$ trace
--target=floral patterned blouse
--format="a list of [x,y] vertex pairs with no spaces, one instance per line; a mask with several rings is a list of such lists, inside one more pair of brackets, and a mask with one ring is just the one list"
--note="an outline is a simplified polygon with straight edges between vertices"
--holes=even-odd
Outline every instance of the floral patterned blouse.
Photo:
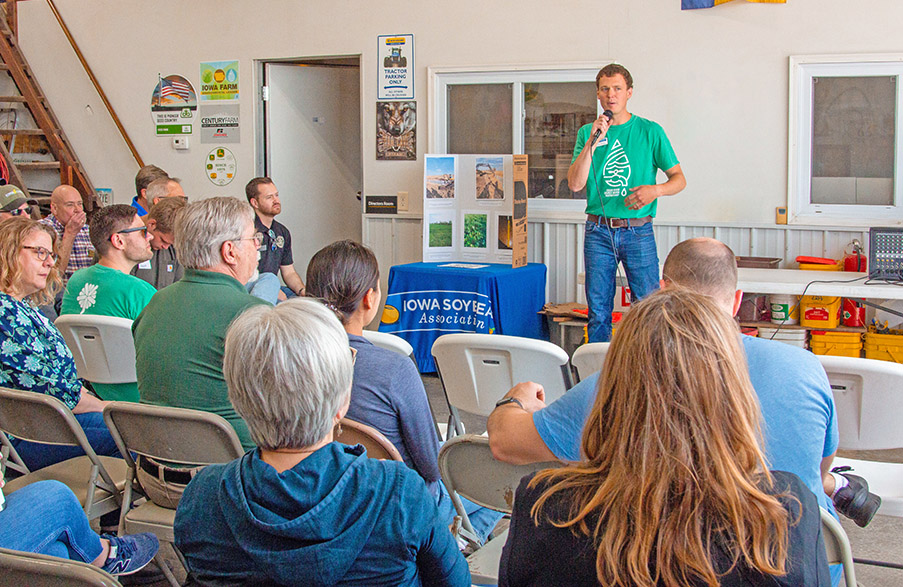
[[45,316],[27,302],[21,302],[0,291],[0,386],[47,394],[62,400],[71,410],[79,403],[82,383],[78,378],[75,364],[71,353],[60,333]]

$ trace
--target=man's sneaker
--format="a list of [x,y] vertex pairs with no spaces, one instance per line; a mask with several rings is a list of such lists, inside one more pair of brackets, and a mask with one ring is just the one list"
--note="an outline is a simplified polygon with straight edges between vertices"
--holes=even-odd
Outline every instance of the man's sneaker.
[[840,474],[848,480],[848,485],[837,491],[833,497],[833,502],[837,511],[852,519],[860,527],[867,526],[881,505],[881,497],[869,492],[869,487],[867,482],[863,477],[847,473],[852,470],[850,466],[832,468],[833,473]]
[[108,535],[102,536],[110,541],[110,550],[107,560],[102,569],[112,575],[127,575],[137,572],[147,565],[155,556],[159,548],[159,542],[156,536],[150,533],[138,533],[140,534],[127,535],[119,537]]

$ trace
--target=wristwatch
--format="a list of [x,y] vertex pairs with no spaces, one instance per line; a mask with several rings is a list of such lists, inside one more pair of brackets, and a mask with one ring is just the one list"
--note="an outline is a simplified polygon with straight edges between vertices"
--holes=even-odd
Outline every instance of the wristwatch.
[[518,399],[514,397],[504,397],[495,404],[496,408],[509,404],[513,403],[517,404],[520,408],[525,410],[523,403]]

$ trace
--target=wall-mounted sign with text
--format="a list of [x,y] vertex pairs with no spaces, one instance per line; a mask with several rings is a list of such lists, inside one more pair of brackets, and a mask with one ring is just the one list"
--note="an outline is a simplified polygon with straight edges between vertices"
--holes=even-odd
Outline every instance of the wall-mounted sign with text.
[[192,133],[192,124],[197,108],[197,96],[191,83],[185,78],[179,75],[170,75],[163,77],[158,75],[158,82],[152,94],[151,108],[152,118],[154,122],[156,135],[188,135]]
[[414,100],[414,58],[413,35],[409,35],[386,35],[378,36],[378,100]]
[[240,129],[239,118],[239,104],[217,104],[210,105],[201,105],[199,112],[200,120],[200,139],[202,144],[233,143],[239,143],[239,133]]
[[200,95],[202,101],[217,100],[239,100],[239,60],[230,60],[228,61],[200,62]]
[[205,166],[208,179],[217,186],[223,186],[227,185],[233,181],[236,170],[236,161],[234,155],[229,149],[223,147],[219,147],[214,149],[208,154]]

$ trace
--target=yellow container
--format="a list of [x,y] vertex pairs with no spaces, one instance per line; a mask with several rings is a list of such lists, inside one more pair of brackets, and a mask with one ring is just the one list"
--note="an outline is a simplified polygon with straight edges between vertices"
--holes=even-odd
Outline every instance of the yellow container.
[[841,297],[813,296],[803,296],[800,301],[800,324],[805,327],[814,328],[836,328],[840,323]]
[[903,363],[903,335],[891,334],[879,334],[870,331],[866,333],[864,346],[866,358]]
[[813,353],[821,355],[846,356],[857,358],[861,356],[862,344],[862,337],[860,333],[854,332],[835,332],[811,331],[810,347]]
[[843,271],[843,264],[842,260],[834,265],[830,265],[811,263],[799,263],[799,269],[804,270],[827,271]]

